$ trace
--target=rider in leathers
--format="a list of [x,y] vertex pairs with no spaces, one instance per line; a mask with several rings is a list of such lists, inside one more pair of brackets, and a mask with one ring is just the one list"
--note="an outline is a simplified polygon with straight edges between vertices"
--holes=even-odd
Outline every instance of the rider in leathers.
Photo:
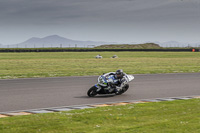
[[112,92],[113,91],[117,94],[119,94],[120,88],[121,90],[124,85],[125,85],[126,79],[125,77],[127,76],[126,72],[125,74],[122,69],[117,70],[116,72],[112,72],[104,74],[103,76],[107,79],[108,85],[110,88],[107,90],[104,91]]

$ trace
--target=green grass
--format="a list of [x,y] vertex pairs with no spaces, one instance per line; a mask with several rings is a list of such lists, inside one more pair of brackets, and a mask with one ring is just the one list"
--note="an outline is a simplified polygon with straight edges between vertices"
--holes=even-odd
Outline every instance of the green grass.
[[19,116],[3,118],[0,119],[0,132],[3,133],[67,133],[134,133],[196,133],[200,133],[200,99],[192,99],[190,100],[181,100],[166,102],[149,103],[137,104],[133,104],[121,106],[103,107],[93,109],[75,110],[67,112],[52,113],[46,114],[40,114],[25,116]]
[[[45,77],[75,76],[94,75],[99,75],[106,72],[113,71],[117,69],[123,69],[126,73],[131,74],[139,74],[172,73],[198,72],[200,72],[200,52],[38,52],[40,53],[34,52],[30,53],[0,53],[0,79],[19,78]],[[103,59],[97,59],[93,58],[98,54],[102,54]],[[109,58],[112,56],[116,54],[120,57],[115,59]]]

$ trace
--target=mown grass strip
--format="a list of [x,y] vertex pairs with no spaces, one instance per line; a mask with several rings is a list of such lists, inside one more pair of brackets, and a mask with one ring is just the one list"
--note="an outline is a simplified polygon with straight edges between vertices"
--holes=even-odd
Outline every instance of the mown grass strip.
[[[167,73],[171,73],[200,72],[200,57],[199,52],[53,52],[55,53],[47,52],[43,52],[39,53],[0,53],[0,79],[22,78],[43,77],[50,77],[73,76],[98,75],[107,72],[114,71],[118,69],[122,69],[128,74],[144,74]],[[103,55],[103,59],[95,59],[94,57],[99,54]],[[114,59],[110,58],[114,55],[118,55],[119,58]]]
[[86,133],[90,132],[95,133],[128,133],[132,132],[147,133],[158,133],[163,132],[170,133],[168,132],[177,133],[195,133],[200,132],[200,99],[192,99],[188,100],[181,100],[149,103],[131,104],[119,106],[103,107],[96,108],[92,109],[74,110],[72,111],[55,113],[39,114],[24,116],[20,116],[1,118],[0,121],[0,132],[5,133],[12,133],[10,132],[19,133],[30,133],[34,132],[51,133]]

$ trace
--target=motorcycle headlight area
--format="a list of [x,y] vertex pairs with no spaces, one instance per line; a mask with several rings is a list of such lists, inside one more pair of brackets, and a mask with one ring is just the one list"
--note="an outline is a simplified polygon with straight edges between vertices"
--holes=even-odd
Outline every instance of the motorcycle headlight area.
[[98,84],[102,86],[107,86],[107,82],[104,76],[99,76],[98,80]]

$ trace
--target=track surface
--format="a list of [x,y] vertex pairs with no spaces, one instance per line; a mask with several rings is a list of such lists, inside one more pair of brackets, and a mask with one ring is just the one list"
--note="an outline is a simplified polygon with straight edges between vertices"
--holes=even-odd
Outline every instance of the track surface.
[[103,95],[92,98],[87,97],[86,93],[91,86],[95,84],[97,80],[97,76],[83,77],[73,77],[51,78],[24,79],[0,80],[0,112],[14,111],[19,110],[26,110],[31,109],[44,108],[64,106],[76,105],[98,103],[110,102],[121,101],[134,100],[156,98],[170,97],[185,96],[196,95],[200,95],[200,73],[184,73],[182,74],[164,74],[134,75],[135,79],[130,83],[130,88],[125,94],[116,96],[111,95],[107,96]]

